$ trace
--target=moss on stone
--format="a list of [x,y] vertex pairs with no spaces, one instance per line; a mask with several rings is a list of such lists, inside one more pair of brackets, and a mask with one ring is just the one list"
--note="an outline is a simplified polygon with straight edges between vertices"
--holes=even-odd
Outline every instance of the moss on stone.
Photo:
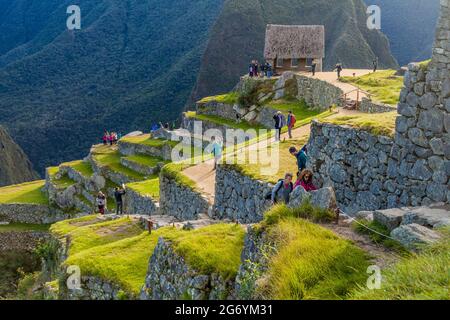
[[232,105],[236,103],[238,99],[238,93],[236,92],[230,92],[230,93],[219,95],[204,98],[197,102],[200,104],[205,104],[211,102],[215,102],[227,104]]
[[126,187],[131,189],[139,194],[143,195],[144,196],[149,196],[153,199],[155,200],[159,200],[160,194],[160,181],[158,176],[155,176],[155,177],[139,182],[127,184]]

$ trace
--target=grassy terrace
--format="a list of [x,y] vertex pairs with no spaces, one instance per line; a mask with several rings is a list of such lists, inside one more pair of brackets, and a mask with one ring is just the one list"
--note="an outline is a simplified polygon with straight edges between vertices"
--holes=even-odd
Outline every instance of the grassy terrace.
[[371,73],[360,77],[342,77],[341,81],[353,84],[368,92],[372,95],[373,100],[383,103],[391,105],[398,105],[400,92],[403,86],[403,77],[399,76],[395,76],[396,70],[385,70],[383,71],[379,71],[375,73]]
[[449,280],[450,276],[449,272],[450,258],[450,229],[441,230],[443,236],[442,240],[431,246],[426,248],[421,252],[417,254],[413,253],[408,256],[403,257],[401,261],[395,265],[383,271],[383,280],[381,290],[370,290],[366,287],[362,286],[351,293],[350,298],[362,300],[449,300]]
[[244,237],[244,229],[233,224],[219,224],[192,231],[185,231],[170,227],[162,228],[150,234],[139,227],[137,223],[127,218],[111,221],[101,221],[96,215],[82,218],[60,222],[51,227],[51,231],[58,236],[70,235],[72,239],[70,253],[66,265],[79,265],[83,273],[103,278],[121,285],[127,292],[137,296],[144,282],[149,260],[160,236],[172,241],[175,251],[184,257],[190,266],[204,273],[217,272],[227,279],[234,277],[237,273],[239,266]]
[[120,163],[121,155],[118,151],[113,149],[108,146],[98,145],[93,150],[93,158],[100,166],[105,167],[114,172],[120,173],[129,177],[135,180],[144,180],[145,176],[140,173],[134,171],[124,166]]
[[345,116],[339,117],[329,120],[324,120],[324,122],[339,125],[346,125],[360,129],[368,132],[375,135],[383,135],[393,137],[395,132],[395,127],[396,117],[398,116],[397,112],[392,112],[377,114],[365,114],[349,116]]
[[158,176],[154,177],[141,182],[131,183],[127,184],[126,186],[136,192],[142,195],[147,195],[154,199],[155,200],[159,200],[160,181]]
[[166,145],[171,145],[169,146],[174,147],[180,143],[176,141],[165,140],[161,139],[152,139],[150,134],[145,134],[140,136],[132,137],[125,137],[120,140],[122,142],[136,144],[140,144],[145,145],[150,147],[161,148]]
[[48,205],[48,199],[46,195],[42,190],[45,184],[45,180],[36,181],[10,186],[0,188],[0,204],[37,204]]
[[236,121],[231,120],[212,115],[196,114],[196,112],[187,112],[186,115],[189,118],[201,121],[204,121],[211,122],[218,125],[225,126],[236,129],[241,129],[245,131],[251,129],[259,130],[260,129],[265,129],[263,126],[259,125],[254,125],[249,123],[245,121],[241,121],[240,123],[236,123]]
[[5,232],[20,232],[35,231],[46,232],[50,229],[50,225],[40,224],[33,224],[13,223],[9,223],[11,224],[4,225],[0,225],[0,233]]
[[[248,154],[246,154],[247,158],[245,162],[241,164],[239,163],[232,165],[234,169],[251,178],[272,183],[276,183],[280,179],[284,177],[285,173],[289,172],[295,175],[298,170],[296,160],[289,152],[289,148],[293,146],[297,147],[298,150],[307,143],[308,137],[306,137],[300,140],[289,140],[280,142],[278,146],[279,148],[279,157],[274,157],[272,164],[271,159],[271,155],[277,153],[275,144],[271,144],[267,147],[267,151],[262,152],[258,152],[258,163],[251,163],[249,160]],[[269,171],[265,171],[267,168]]]
[[127,156],[123,158],[125,159],[135,163],[145,166],[151,167],[155,167],[160,163],[167,163],[169,162],[157,157],[153,157],[145,155],[133,155],[131,156]]
[[226,94],[208,97],[203,98],[202,100],[198,101],[198,103],[203,104],[211,102],[215,102],[233,105],[234,104],[238,101],[239,95],[237,92],[231,92]]
[[63,166],[70,167],[72,168],[83,175],[86,178],[90,178],[93,174],[94,173],[91,165],[87,162],[81,161],[83,160],[77,160],[79,161],[75,161],[61,164],[60,167]]
[[367,278],[366,270],[369,264],[369,257],[360,249],[348,241],[336,236],[333,232],[299,217],[307,217],[311,214],[311,218],[315,220],[329,219],[328,214],[308,205],[297,209],[289,209],[284,206],[276,206],[266,213],[265,219],[258,227],[265,230],[277,250],[268,250],[270,257],[268,271],[264,278],[264,284],[256,290],[263,299],[289,300],[345,299],[350,291],[359,285],[365,285]]

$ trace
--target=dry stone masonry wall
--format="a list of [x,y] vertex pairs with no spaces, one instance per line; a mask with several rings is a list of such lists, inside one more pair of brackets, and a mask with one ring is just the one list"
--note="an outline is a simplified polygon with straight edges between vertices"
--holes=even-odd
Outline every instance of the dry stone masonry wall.
[[398,109],[397,108],[384,104],[375,102],[371,100],[366,98],[362,98],[362,100],[359,106],[359,111],[366,113],[382,113],[395,111]]
[[200,300],[215,300],[228,299],[234,286],[234,281],[227,281],[217,274],[203,274],[195,270],[186,263],[183,257],[177,254],[174,250],[170,242],[160,238],[151,258],[150,261],[144,287],[141,292],[140,300],[175,300],[179,299]]
[[270,202],[264,199],[266,194],[272,189],[272,185],[266,182],[258,181],[243,175],[231,166],[225,165],[219,165],[216,173],[215,204],[213,212],[213,218],[218,219],[228,219],[242,223],[253,223],[260,222],[263,217],[263,213],[270,207]]
[[359,130],[325,124],[313,123],[310,143],[310,155],[309,164],[317,174],[318,184],[333,186],[336,190],[337,201],[351,214],[359,210],[372,210],[395,207],[428,205],[439,202],[450,202],[450,84],[450,25],[449,0],[441,0],[441,15],[436,36],[433,58],[429,66],[411,63],[405,76],[404,87],[401,92],[394,139],[374,136]]
[[184,221],[193,220],[197,219],[200,214],[208,214],[209,208],[209,204],[208,200],[204,195],[188,186],[179,183],[174,179],[163,174],[160,175],[160,213],[163,215],[169,215],[175,217],[179,220]]

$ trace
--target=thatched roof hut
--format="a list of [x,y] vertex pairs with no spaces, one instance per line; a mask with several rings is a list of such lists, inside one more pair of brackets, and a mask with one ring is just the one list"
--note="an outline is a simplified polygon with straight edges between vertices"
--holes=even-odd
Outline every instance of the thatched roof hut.
[[266,31],[265,51],[264,55],[267,60],[271,60],[276,58],[283,59],[305,59],[310,58],[323,59],[325,55],[325,28],[321,25],[272,25],[268,24]]

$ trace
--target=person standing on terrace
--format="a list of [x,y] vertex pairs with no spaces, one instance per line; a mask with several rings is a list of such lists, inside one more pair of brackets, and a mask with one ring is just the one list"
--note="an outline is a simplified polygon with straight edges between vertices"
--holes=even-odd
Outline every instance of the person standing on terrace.
[[214,157],[214,170],[216,170],[219,163],[222,157],[222,145],[217,141],[216,137],[212,137],[212,153]]
[[297,121],[295,116],[292,111],[289,111],[287,119],[287,123],[288,129],[289,138],[292,139],[292,130],[294,127]]

